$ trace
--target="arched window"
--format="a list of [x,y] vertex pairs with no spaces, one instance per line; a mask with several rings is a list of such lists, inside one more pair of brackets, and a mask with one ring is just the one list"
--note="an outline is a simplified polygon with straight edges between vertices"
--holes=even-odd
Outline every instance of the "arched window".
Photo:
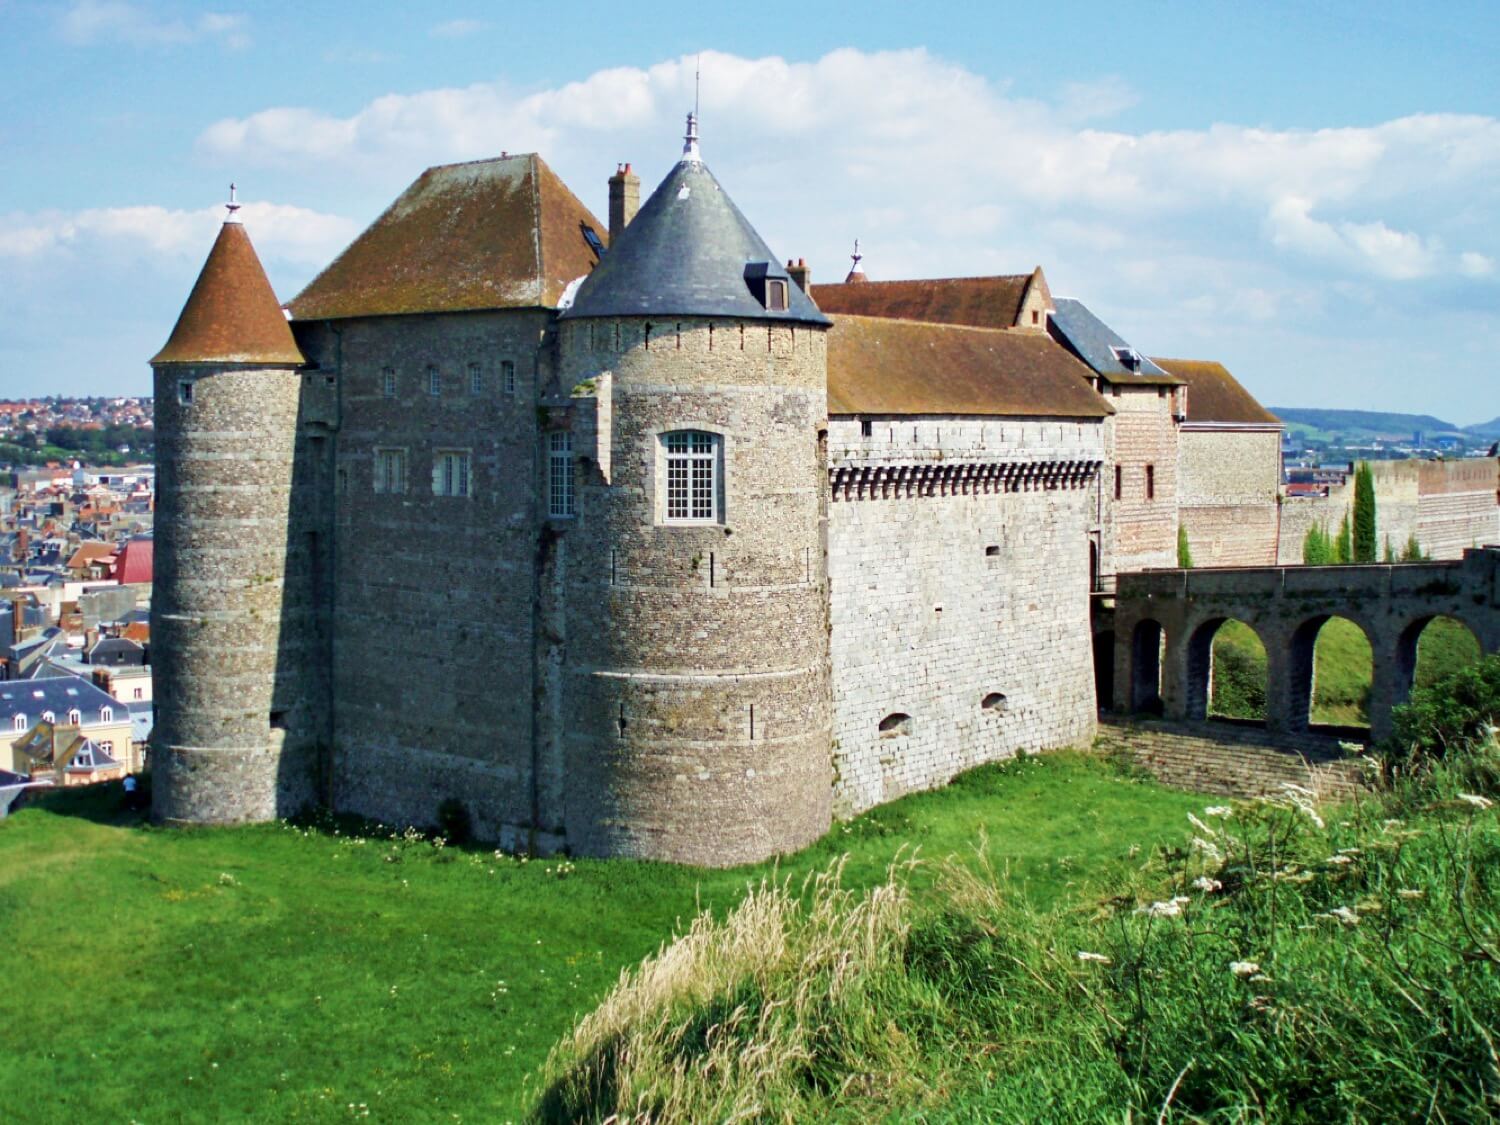
[[887,738],[904,736],[910,734],[912,722],[911,716],[905,713],[896,712],[888,715],[879,722],[878,729],[881,737]]
[[100,721],[104,723],[108,723],[113,721],[113,715],[112,708],[105,706],[100,709]]
[[981,702],[981,707],[986,710],[995,711],[1004,711],[1007,702],[1005,694],[998,692],[990,692],[984,696]]
[[722,440],[719,435],[703,431],[683,430],[662,434],[665,469],[663,516],[668,523],[713,523],[721,520],[722,458]]
[[77,726],[81,724],[81,712],[77,709],[73,709],[68,712],[68,722],[70,725]]
[[28,725],[28,721],[25,714],[18,713],[14,716],[13,723],[13,729],[18,732],[26,731]]
[[55,723],[55,714],[51,711],[42,712],[41,720],[48,723]]

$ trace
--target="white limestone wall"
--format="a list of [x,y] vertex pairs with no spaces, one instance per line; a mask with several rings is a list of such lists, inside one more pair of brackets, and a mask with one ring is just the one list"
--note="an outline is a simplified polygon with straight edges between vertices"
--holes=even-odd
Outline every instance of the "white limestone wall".
[[[859,419],[834,418],[830,421],[829,446],[835,485],[829,509],[829,560],[836,809],[844,816],[947,781],[963,769],[1014,755],[1092,742],[1096,722],[1088,599],[1088,533],[1093,467],[1103,456],[1099,423],[935,418],[871,423],[871,436],[862,438]],[[922,490],[867,488],[863,498],[837,486],[840,468],[880,467],[889,472],[914,463],[936,466],[1005,464],[1054,481],[1032,480],[1012,492],[1007,486]],[[882,719],[897,713],[911,716],[904,732],[879,730]],[[986,708],[985,697],[999,693],[1004,702]],[[1082,467],[1055,477],[1058,465]]]

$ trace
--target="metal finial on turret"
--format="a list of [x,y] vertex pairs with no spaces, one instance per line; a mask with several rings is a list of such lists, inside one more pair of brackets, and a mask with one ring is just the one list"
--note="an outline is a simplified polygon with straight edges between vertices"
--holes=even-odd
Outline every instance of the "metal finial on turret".
[[857,272],[863,256],[860,251],[860,241],[856,238],[854,242],[854,249],[851,257],[853,264],[852,270]]
[[225,221],[227,223],[240,223],[241,221],[237,214],[242,205],[237,201],[237,189],[235,184],[231,182],[230,187],[229,199],[226,205],[227,215]]
[[864,281],[865,276],[861,268],[863,256],[860,250],[860,243],[857,238],[854,243],[854,250],[851,256],[852,262],[852,267],[845,280],[846,283]]
[[686,132],[684,139],[683,158],[685,161],[702,162],[699,148],[697,113],[688,113],[687,118]]

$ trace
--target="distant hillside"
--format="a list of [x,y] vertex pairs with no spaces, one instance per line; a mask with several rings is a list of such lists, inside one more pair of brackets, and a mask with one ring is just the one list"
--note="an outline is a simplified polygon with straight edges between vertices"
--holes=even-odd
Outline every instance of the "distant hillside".
[[1461,427],[1429,415],[1422,415],[1354,410],[1273,407],[1271,411],[1285,422],[1311,426],[1321,430],[1336,432],[1365,432],[1375,434],[1409,434],[1418,431],[1428,434],[1464,432]]
[[1500,415],[1488,422],[1473,425],[1465,428],[1465,432],[1473,435],[1487,437],[1500,437]]

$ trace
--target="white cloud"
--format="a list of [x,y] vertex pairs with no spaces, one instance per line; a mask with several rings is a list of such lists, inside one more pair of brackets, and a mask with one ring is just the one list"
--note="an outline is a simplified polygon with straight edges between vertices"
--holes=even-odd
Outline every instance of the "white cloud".
[[228,48],[237,50],[249,47],[248,20],[243,14],[205,12],[190,20],[161,18],[139,6],[119,0],[78,0],[62,16],[58,27],[65,41],[82,46],[106,42],[115,42],[144,47],[171,47],[202,41],[216,41]]
[[[225,215],[222,206],[189,211],[144,205],[79,211],[0,215],[0,259],[34,262],[63,258],[95,262],[145,256],[156,259],[202,259]],[[259,255],[265,260],[307,267],[321,265],[351,240],[357,228],[349,219],[284,204],[254,202],[245,204],[239,212],[251,233]]]
[[486,29],[488,25],[482,21],[474,19],[460,18],[438,23],[429,29],[429,36],[436,38],[464,38],[478,33]]

